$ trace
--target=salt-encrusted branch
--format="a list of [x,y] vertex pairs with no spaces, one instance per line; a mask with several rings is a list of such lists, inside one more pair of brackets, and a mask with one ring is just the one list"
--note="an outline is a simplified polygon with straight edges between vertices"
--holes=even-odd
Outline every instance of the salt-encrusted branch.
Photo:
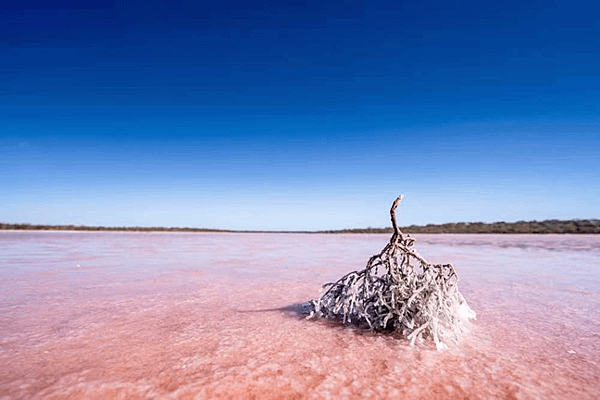
[[404,196],[399,196],[393,203],[390,211],[393,233],[390,241],[380,253],[371,257],[363,271],[353,271],[345,275],[336,282],[324,285],[325,292],[316,300],[311,300],[314,310],[312,315],[339,320],[344,323],[375,330],[397,330],[413,344],[422,337],[432,337],[439,350],[445,348],[444,341],[452,340],[457,341],[468,329],[470,319],[475,319],[475,314],[469,307],[464,298],[458,291],[458,277],[452,264],[431,265],[411,247],[416,243],[414,238],[403,234],[397,225],[395,211]]

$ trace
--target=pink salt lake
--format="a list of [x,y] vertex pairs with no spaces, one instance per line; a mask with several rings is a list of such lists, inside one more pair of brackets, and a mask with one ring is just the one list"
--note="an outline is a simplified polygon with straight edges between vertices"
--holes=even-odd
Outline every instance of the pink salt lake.
[[430,341],[411,348],[404,339],[347,328],[332,323],[304,320],[294,306],[318,295],[320,284],[337,279],[350,270],[363,268],[370,255],[378,253],[390,238],[386,235],[128,233],[92,232],[0,232],[0,398],[180,399],[236,399],[407,398],[440,399],[447,398],[588,399],[600,397],[600,235],[417,235],[416,249],[431,262],[453,262],[460,276],[460,290],[478,316],[471,334],[446,352],[438,352]]

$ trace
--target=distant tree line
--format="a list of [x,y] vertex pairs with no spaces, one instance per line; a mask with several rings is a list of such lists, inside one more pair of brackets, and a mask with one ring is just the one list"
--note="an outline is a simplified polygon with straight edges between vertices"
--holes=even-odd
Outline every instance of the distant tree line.
[[[469,233],[520,234],[526,233],[537,234],[548,234],[552,233],[559,234],[600,234],[600,220],[596,219],[585,220],[575,219],[573,220],[554,220],[482,223],[484,222],[432,224],[422,226],[416,225],[401,227],[402,231],[408,233]],[[0,230],[35,230],[92,231],[120,231],[143,232],[223,232],[288,233],[382,233],[391,234],[391,228],[367,228],[319,231],[287,231],[283,232],[273,231],[242,231],[199,228],[164,227],[118,227],[63,225],[44,225],[0,223]]]
[[[466,233],[511,234],[568,234],[600,234],[600,220],[597,219],[585,220],[576,219],[572,220],[556,220],[537,221],[499,222],[488,223],[478,222],[466,223],[462,222],[456,223],[434,224],[428,224],[424,226],[413,225],[401,227],[402,231],[408,233]],[[323,231],[334,233],[392,233],[391,228],[367,228],[365,229],[349,229],[334,231]]]
[[115,227],[93,226],[67,225],[48,225],[20,224],[0,223],[0,230],[34,230],[79,231],[121,231],[144,232],[224,232],[230,232],[232,231],[223,230],[202,228],[160,227]]

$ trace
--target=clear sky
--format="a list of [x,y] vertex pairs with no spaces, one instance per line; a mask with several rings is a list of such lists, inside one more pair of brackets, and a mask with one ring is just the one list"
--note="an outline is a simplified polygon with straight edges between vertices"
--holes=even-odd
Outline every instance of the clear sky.
[[108,1],[65,1],[15,2],[0,7],[0,222],[121,226],[178,226],[235,229],[308,230],[389,226],[388,210],[396,195],[406,194],[400,209],[400,225],[452,222],[600,218],[600,5],[592,1],[319,1]]

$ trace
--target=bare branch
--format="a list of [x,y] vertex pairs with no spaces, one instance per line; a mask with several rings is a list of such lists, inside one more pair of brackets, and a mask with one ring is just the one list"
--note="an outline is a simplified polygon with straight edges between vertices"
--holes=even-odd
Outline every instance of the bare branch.
[[400,230],[397,224],[395,211],[399,204],[403,198],[403,195],[401,195],[395,199],[390,210],[390,213],[392,225],[394,232],[400,239],[401,240],[403,240],[402,232]]

